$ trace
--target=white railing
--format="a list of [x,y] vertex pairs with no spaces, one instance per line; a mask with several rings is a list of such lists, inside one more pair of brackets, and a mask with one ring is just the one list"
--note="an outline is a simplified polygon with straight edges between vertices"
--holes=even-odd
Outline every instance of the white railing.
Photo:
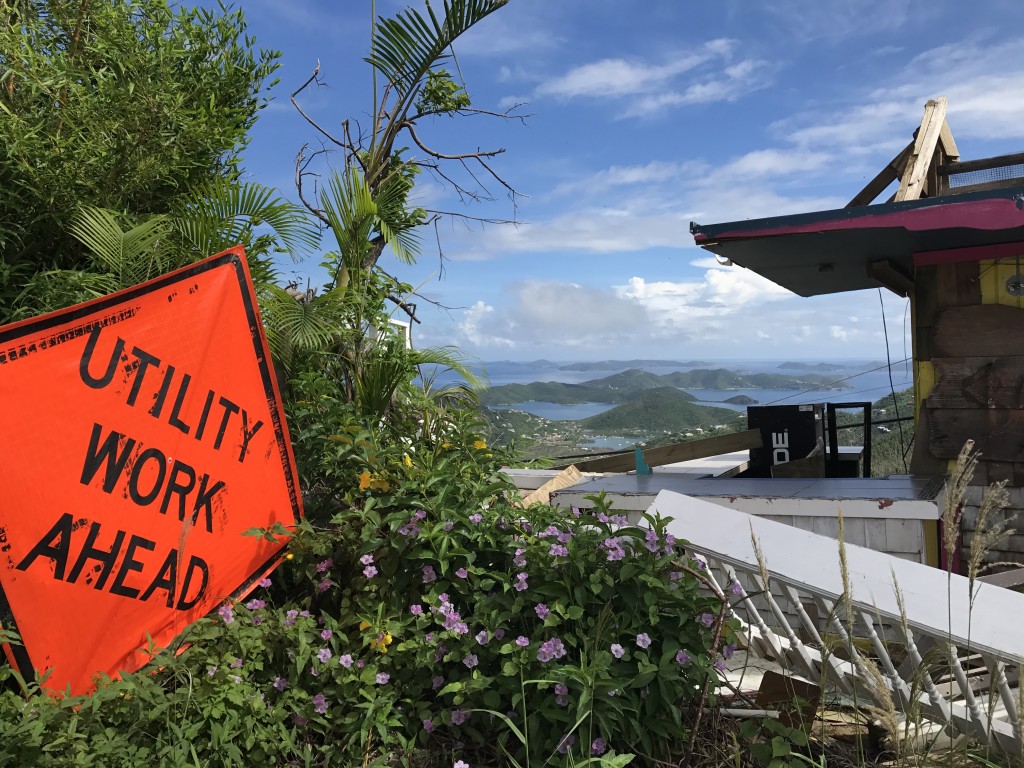
[[[664,490],[649,510],[670,519],[669,532],[690,542],[688,550],[706,563],[717,585],[730,600],[733,615],[742,621],[750,653],[777,661],[788,670],[815,683],[829,682],[859,701],[886,708],[888,701],[911,722],[931,720],[951,735],[965,734],[990,747],[1019,756],[1022,751],[1017,682],[1024,651],[1024,594],[976,581],[972,601],[967,578],[854,545],[845,545],[845,579],[836,540]],[[762,584],[762,566],[767,570],[768,585]],[[753,541],[763,553],[760,565]]]

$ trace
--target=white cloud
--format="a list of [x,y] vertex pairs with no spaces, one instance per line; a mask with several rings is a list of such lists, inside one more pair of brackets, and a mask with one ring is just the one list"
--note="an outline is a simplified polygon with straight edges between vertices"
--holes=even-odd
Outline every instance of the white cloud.
[[536,87],[535,94],[539,97],[551,97],[565,100],[584,97],[596,100],[624,100],[625,106],[619,117],[649,116],[669,108],[720,101],[730,101],[769,85],[776,69],[767,62],[752,58],[732,61],[738,43],[734,39],[720,38],[705,43],[695,50],[658,61],[640,58],[607,58],[576,66],[559,76],[550,78]]

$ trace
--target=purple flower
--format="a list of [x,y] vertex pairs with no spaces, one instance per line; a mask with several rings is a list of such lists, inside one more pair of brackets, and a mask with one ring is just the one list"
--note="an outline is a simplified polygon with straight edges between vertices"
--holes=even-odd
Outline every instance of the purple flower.
[[489,639],[489,633],[485,630],[481,630],[475,637],[478,644],[482,646],[486,644]]
[[243,667],[243,658],[237,657],[231,662],[230,667],[233,669],[237,669]]
[[523,572],[516,575],[517,580],[513,586],[515,590],[521,592],[528,588],[527,577],[527,573]]
[[428,733],[432,733],[434,731],[435,727],[433,723],[432,718],[426,718],[422,720],[423,726],[423,730]]
[[645,537],[645,548],[652,553],[657,553],[660,547],[657,533],[653,530],[647,530]]
[[324,592],[328,590],[333,584],[330,578],[325,578],[317,584],[317,588],[318,592]]
[[427,514],[425,510],[421,509],[415,512],[412,517],[412,520],[416,522],[423,521],[421,520],[425,519]]
[[557,683],[554,687],[555,694],[559,696],[564,696],[568,694],[568,690],[567,686],[561,683]]
[[650,637],[645,633],[641,633],[636,636],[636,643],[639,648],[645,649],[649,647],[651,643]]
[[370,565],[374,563],[374,558],[372,554],[365,554],[360,557],[360,562],[364,565]]
[[440,675],[432,677],[432,688],[435,690],[441,688],[444,683],[444,677]]
[[470,768],[469,764],[461,760],[457,760],[453,765],[453,768]]
[[457,710],[452,710],[451,719],[452,725],[461,725],[469,719],[470,713],[464,710]]
[[450,532],[454,527],[454,523],[451,521],[445,521],[442,527],[445,532]]
[[616,537],[608,537],[602,544],[606,551],[608,561],[615,561],[623,559],[625,555],[625,552],[621,545],[620,539]]
[[683,650],[677,652],[675,657],[675,661],[682,666],[689,664],[692,658]]
[[726,662],[722,659],[718,659],[714,664],[714,668],[720,672],[726,672]]
[[526,549],[520,548],[515,549],[515,555],[513,559],[513,564],[519,567],[525,567],[527,562],[524,556]]
[[549,608],[544,604],[537,604],[534,609],[537,616],[542,620],[546,619],[550,612]]
[[229,624],[234,621],[234,617],[232,608],[228,605],[223,605],[218,609],[218,613],[223,620],[225,624]]
[[299,727],[303,727],[308,723],[308,719],[298,713],[292,713],[291,718],[292,723]]
[[295,621],[299,614],[297,610],[292,609],[286,612],[286,619],[284,623],[283,621],[284,626],[290,626],[294,625]]
[[567,544],[571,539],[573,535],[570,531],[561,532],[557,537],[558,542],[563,544]]
[[472,669],[478,666],[478,658],[476,654],[468,654],[463,658],[463,663],[467,668]]
[[399,528],[398,533],[405,537],[414,537],[420,535],[420,528],[410,522]]
[[364,659],[359,659],[356,663],[356,667],[357,669],[361,669],[365,667],[366,663]]
[[265,577],[259,581],[259,586],[263,588],[269,588],[272,584],[271,578]]
[[323,573],[327,571],[333,566],[333,561],[330,557],[316,564],[316,573]]
[[500,628],[494,632],[494,638],[500,642],[506,634],[504,629]]
[[556,695],[555,699],[557,704],[563,707],[567,707],[569,702],[567,696],[563,695]]
[[568,750],[575,742],[575,735],[570,734],[563,737],[556,750],[561,754],[565,754]]
[[456,572],[456,576],[461,579],[466,579],[468,576],[468,572],[466,568],[460,567]]
[[528,637],[524,636],[518,636],[515,641],[515,644],[520,647],[525,647],[529,645],[530,641]]
[[730,592],[734,595],[738,596],[742,594],[743,590],[742,586],[738,580],[734,580],[730,586]]
[[482,521],[483,517],[480,513],[475,513],[469,517],[470,522],[477,524]]
[[699,619],[700,623],[707,627],[711,627],[715,622],[715,618],[713,614],[709,613],[703,613]]
[[325,714],[328,707],[325,696],[322,694],[317,694],[312,701],[315,712],[319,714]]
[[622,514],[617,515],[612,515],[610,518],[610,522],[615,525],[620,526],[628,526],[628,519],[626,515]]
[[554,544],[550,547],[549,554],[552,556],[561,556],[563,557],[568,556],[569,553],[567,548],[561,544]]
[[728,644],[722,647],[722,654],[723,658],[727,660],[732,658],[735,652],[736,648],[736,644]]
[[353,657],[349,654],[345,654],[339,657],[339,664],[346,669],[350,668],[353,664]]
[[321,662],[325,663],[329,661],[332,656],[332,651],[328,648],[321,648],[317,653],[317,657]]
[[274,688],[279,691],[284,691],[288,687],[288,683],[286,679],[281,677],[276,677],[273,683]]
[[330,640],[333,634],[331,629],[325,629],[319,634],[323,640]]
[[602,754],[606,751],[606,746],[605,742],[603,738],[598,737],[592,742],[591,747],[591,753],[598,756]]
[[435,581],[437,577],[435,572],[432,566],[428,565],[423,567],[422,572],[422,579],[424,583],[429,583]]
[[212,678],[213,677],[215,676],[218,669],[217,665],[210,665],[208,669],[208,676]]
[[389,682],[390,678],[389,674],[385,672],[380,672],[376,674],[375,680],[378,685],[385,685]]
[[624,647],[617,643],[610,646],[610,650],[613,656],[618,659],[621,659],[624,654]]
[[369,579],[377,575],[378,571],[376,567],[372,565],[367,565],[363,570],[364,576]]
[[559,638],[555,637],[543,643],[538,651],[537,659],[542,662],[547,662],[553,659],[560,658],[566,654],[566,650],[562,642]]
[[410,615],[419,616],[423,615],[423,606],[420,604],[412,604],[409,608]]

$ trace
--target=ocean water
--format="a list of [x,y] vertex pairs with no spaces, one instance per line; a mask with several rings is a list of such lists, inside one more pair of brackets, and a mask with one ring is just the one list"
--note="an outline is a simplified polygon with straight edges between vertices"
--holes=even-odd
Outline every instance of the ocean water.
[[[898,361],[891,366],[892,385],[886,364],[877,360],[799,361],[814,365],[823,362],[835,365],[835,371],[802,370],[780,367],[783,361],[721,360],[704,362],[698,366],[676,366],[666,367],[621,365],[603,370],[561,370],[562,363],[543,361],[528,363],[503,361],[481,363],[480,367],[492,386],[513,383],[547,382],[579,383],[612,375],[634,367],[660,374],[697,368],[724,369],[739,373],[773,373],[795,375],[803,373],[820,373],[844,379],[848,388],[835,390],[806,390],[753,389],[721,390],[689,389],[685,390],[699,399],[697,404],[719,407],[743,413],[747,406],[722,402],[729,397],[744,395],[758,401],[759,405],[876,401],[890,393],[891,389],[898,392],[913,385],[910,361]],[[499,408],[513,408],[554,420],[582,419],[609,410],[616,404],[590,403],[565,405],[545,402],[525,402]],[[451,380],[451,374],[442,374],[438,379]],[[601,447],[629,447],[623,446],[602,445]]]

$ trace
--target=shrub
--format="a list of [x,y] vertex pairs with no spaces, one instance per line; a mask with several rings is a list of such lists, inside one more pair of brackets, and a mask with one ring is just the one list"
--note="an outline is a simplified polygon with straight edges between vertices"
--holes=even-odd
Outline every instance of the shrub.
[[646,517],[647,526],[631,526],[600,500],[592,512],[576,513],[537,505],[523,511],[510,503],[511,488],[465,410],[430,420],[429,432],[408,443],[361,424],[350,406],[333,396],[322,378],[304,380],[290,416],[307,498],[308,516],[293,541],[290,558],[254,596],[190,627],[178,648],[157,655],[151,669],[102,686],[91,698],[55,700],[9,694],[0,699],[0,765],[274,764],[450,766],[459,759],[471,765],[563,765],[592,755],[608,765],[624,765],[630,753],[664,761],[680,757],[687,740],[683,712],[698,699],[717,659],[709,650],[719,602],[705,595],[661,519]]

